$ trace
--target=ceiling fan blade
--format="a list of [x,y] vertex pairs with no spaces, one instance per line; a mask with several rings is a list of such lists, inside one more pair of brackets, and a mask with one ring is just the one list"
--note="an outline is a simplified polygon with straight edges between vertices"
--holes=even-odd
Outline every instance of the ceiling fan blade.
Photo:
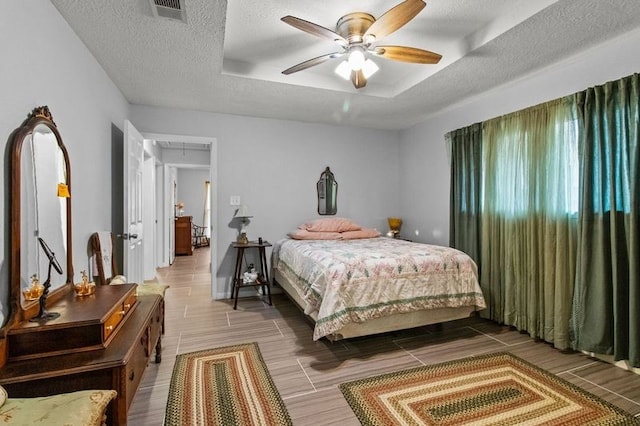
[[437,64],[442,57],[441,55],[433,52],[416,48],[404,46],[377,46],[373,51],[375,54],[391,60],[406,62],[424,64]]
[[316,24],[299,18],[288,15],[280,19],[284,22],[296,28],[313,35],[336,42],[345,48],[348,44],[347,40],[338,33]]
[[367,83],[367,81],[362,70],[362,69],[358,70],[352,70],[351,77],[352,82],[355,88],[358,89],[365,87]]
[[370,26],[364,35],[365,40],[370,35],[374,35],[376,39],[380,39],[394,32],[403,26],[416,16],[427,4],[422,0],[405,0],[385,13]]
[[281,72],[284,74],[288,75],[311,67],[322,63],[334,58],[337,58],[345,54],[342,52],[334,52],[329,54],[323,55],[303,62],[293,66]]

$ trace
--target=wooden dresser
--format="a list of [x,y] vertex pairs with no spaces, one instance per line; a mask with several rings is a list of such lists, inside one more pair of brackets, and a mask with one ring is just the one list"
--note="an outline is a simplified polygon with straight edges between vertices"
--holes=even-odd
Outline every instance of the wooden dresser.
[[160,362],[162,324],[164,315],[161,295],[135,296],[135,284],[97,286],[95,295],[81,299],[71,294],[48,309],[53,312],[60,312],[61,316],[44,324],[26,322],[10,330],[8,335],[9,361],[0,371],[0,385],[6,388],[10,396],[14,398],[43,396],[88,389],[115,389],[119,394],[107,412],[109,425],[126,425],[128,410],[148,364],[155,350],[156,362]]
[[175,223],[175,255],[193,255],[192,236],[192,216],[181,216],[176,218]]

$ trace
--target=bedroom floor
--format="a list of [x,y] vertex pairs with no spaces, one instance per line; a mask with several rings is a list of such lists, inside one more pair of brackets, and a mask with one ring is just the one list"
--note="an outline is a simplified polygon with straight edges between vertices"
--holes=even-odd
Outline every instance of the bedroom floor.
[[232,300],[212,301],[210,297],[209,248],[194,250],[194,256],[178,256],[173,266],[158,270],[158,281],[172,285],[166,292],[166,332],[163,338],[163,355],[161,364],[150,363],[129,412],[129,425],[162,425],[173,365],[177,354],[247,342],[257,342],[271,374],[295,425],[360,425],[337,387],[342,382],[398,370],[491,352],[508,351],[575,384],[640,417],[640,376],[578,353],[564,354],[541,342],[536,342],[526,335],[478,318],[472,318],[447,323],[441,328],[427,327],[334,343],[326,341],[313,342],[311,325],[300,311],[283,295],[275,295],[273,307],[256,298],[239,299],[238,309],[234,311]]

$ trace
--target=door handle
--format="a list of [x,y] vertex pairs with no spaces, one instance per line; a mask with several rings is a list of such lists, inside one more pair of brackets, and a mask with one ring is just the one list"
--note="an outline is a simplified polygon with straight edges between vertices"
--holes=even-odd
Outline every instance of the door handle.
[[126,240],[132,239],[136,239],[138,238],[138,234],[130,234],[126,233],[124,234],[117,234],[117,237]]

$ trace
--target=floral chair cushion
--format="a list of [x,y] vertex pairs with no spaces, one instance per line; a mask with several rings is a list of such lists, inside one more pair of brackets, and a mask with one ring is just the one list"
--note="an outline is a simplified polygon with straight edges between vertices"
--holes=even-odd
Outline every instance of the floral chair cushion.
[[5,389],[1,386],[0,387],[0,408],[3,406],[6,401],[8,397],[8,395]]
[[[0,408],[0,425],[54,425],[77,426],[99,426],[105,424],[106,418],[106,410],[110,401],[116,397],[117,392],[113,390],[86,390],[69,393],[59,394],[46,397],[22,398],[7,398]],[[3,388],[1,393],[6,396],[6,392]]]

